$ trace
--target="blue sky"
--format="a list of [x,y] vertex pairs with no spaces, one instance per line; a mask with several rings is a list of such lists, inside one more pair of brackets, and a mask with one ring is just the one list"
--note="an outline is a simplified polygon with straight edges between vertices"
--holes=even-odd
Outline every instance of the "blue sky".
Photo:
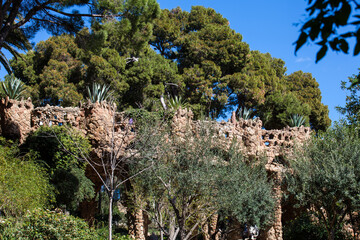
[[[359,56],[355,57],[351,55],[329,52],[321,61],[316,64],[315,59],[316,53],[318,49],[314,44],[302,47],[295,57],[293,44],[298,36],[300,27],[294,25],[305,20],[306,0],[215,0],[158,0],[160,7],[170,9],[180,6],[183,10],[190,11],[192,6],[196,5],[200,5],[213,8],[229,20],[231,28],[243,35],[243,41],[247,42],[252,50],[258,50],[264,53],[269,52],[273,57],[280,58],[284,60],[288,69],[287,74],[300,70],[311,73],[319,83],[322,94],[322,102],[329,106],[330,114],[330,118],[334,121],[339,120],[342,116],[335,110],[335,106],[345,106],[345,101],[346,93],[340,89],[340,85],[341,81],[345,81],[350,76],[359,72]],[[49,37],[46,33],[40,32],[33,41],[36,42],[47,39]],[[0,73],[0,79],[2,79],[6,73],[2,67]]]

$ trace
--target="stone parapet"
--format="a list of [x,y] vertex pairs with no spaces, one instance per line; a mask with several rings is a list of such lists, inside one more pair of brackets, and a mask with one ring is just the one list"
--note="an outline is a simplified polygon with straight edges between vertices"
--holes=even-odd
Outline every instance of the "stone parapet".
[[[69,125],[83,132],[89,139],[93,147],[93,156],[100,158],[103,151],[108,151],[109,145],[112,139],[116,142],[121,142],[124,149],[134,136],[132,129],[132,120],[126,118],[124,114],[115,112],[116,107],[106,103],[87,103],[80,107],[68,108],[49,106],[34,108],[30,99],[18,101],[5,98],[0,101],[1,129],[3,136],[12,139],[18,139],[22,144],[30,132],[36,130],[39,126]],[[299,127],[293,128],[287,127],[281,130],[267,130],[262,128],[262,121],[258,118],[249,120],[237,119],[234,112],[228,122],[222,121],[223,122],[209,121],[205,122],[213,130],[225,147],[229,147],[236,140],[245,155],[254,158],[265,156],[267,157],[267,163],[266,167],[269,173],[274,176],[278,180],[285,164],[285,156],[291,153],[295,144],[300,144],[310,138],[311,134],[310,128],[306,127]],[[186,133],[189,129],[195,134],[197,128],[205,121],[194,121],[192,112],[186,109],[179,109],[175,114],[172,123],[172,131],[179,136]],[[279,199],[275,211],[275,223],[267,233],[267,239],[276,240],[282,240],[282,234],[281,216],[282,212],[280,197],[281,193],[280,184],[274,187],[274,193]],[[137,210],[132,235],[140,240],[145,239],[144,222],[141,210]]]

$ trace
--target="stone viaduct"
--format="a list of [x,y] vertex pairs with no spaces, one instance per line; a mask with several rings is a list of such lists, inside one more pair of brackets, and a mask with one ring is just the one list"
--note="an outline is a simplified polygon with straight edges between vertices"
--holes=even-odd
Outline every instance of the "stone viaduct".
[[[94,149],[104,146],[109,139],[109,131],[106,129],[112,126],[113,118],[115,115],[119,122],[125,126],[129,120],[122,117],[122,113],[114,113],[113,108],[106,103],[87,103],[79,107],[64,108],[54,106],[34,107],[30,99],[18,101],[5,98],[0,101],[1,132],[4,137],[12,139],[18,139],[22,144],[30,132],[36,130],[39,126],[69,125],[82,131],[89,139]],[[310,128],[306,127],[287,127],[281,130],[267,130],[263,129],[261,120],[257,118],[252,120],[237,120],[234,112],[228,122],[211,122],[211,125],[215,128],[219,138],[230,144],[234,137],[239,142],[244,153],[250,157],[254,157],[267,156],[267,162],[266,167],[270,175],[280,182],[284,164],[286,164],[285,156],[291,153],[295,143],[302,143],[310,138],[311,134]],[[277,205],[275,210],[275,220],[273,225],[262,235],[261,239],[282,240],[282,220],[284,216],[284,209],[281,203],[281,193],[280,183],[274,187],[274,193],[277,197]],[[187,124],[194,125],[198,124],[192,118],[193,115],[191,111],[180,109],[176,112],[172,121],[173,131],[181,133]],[[130,225],[130,233],[133,238],[141,240],[145,240],[147,226],[144,220],[144,215],[140,210],[136,210],[134,218],[134,223],[132,227]],[[80,206],[85,214],[83,217],[89,217],[96,209],[97,205],[94,202],[93,205]],[[101,184],[95,177],[90,177],[94,182],[98,190]],[[116,128],[116,134],[122,135],[122,126]]]

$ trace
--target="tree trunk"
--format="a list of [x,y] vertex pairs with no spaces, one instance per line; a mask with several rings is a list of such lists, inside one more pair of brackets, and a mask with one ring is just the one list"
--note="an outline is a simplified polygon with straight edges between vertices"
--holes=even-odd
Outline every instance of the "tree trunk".
[[111,190],[109,194],[109,207],[108,224],[109,235],[108,238],[110,240],[112,240],[112,226],[113,210],[113,200],[114,190]]
[[335,231],[333,227],[330,231],[330,233],[328,237],[329,240],[335,240]]
[[176,239],[177,233],[176,235],[176,230],[175,223],[176,221],[174,216],[170,216],[169,234],[169,239],[171,240]]
[[180,219],[179,223],[180,235],[180,240],[185,240],[187,235],[185,227],[185,223],[184,219]]

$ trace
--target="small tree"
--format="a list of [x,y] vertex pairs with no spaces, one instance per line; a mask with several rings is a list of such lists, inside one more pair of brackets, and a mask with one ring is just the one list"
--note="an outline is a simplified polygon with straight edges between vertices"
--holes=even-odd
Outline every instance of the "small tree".
[[228,151],[221,147],[221,142],[217,140],[219,136],[213,135],[211,126],[202,126],[195,133],[189,129],[184,135],[168,133],[167,140],[162,142],[158,147],[158,153],[157,160],[148,162],[148,158],[140,152],[134,164],[135,173],[140,170],[136,167],[153,164],[155,166],[134,180],[148,197],[150,204],[146,210],[160,230],[162,239],[164,234],[170,240],[180,239],[185,240],[193,238],[204,223],[214,214],[220,213],[226,217],[232,216],[242,223],[246,222],[263,226],[270,220],[274,205],[274,199],[272,195],[271,185],[268,181],[266,172],[263,165],[258,162],[247,163],[235,143]]
[[[343,225],[346,221],[348,215],[353,227],[356,227],[355,221],[353,213],[360,210],[360,188],[359,184],[360,180],[360,141],[358,127],[348,126],[342,123],[336,125],[325,133],[314,137],[311,142],[296,152],[290,162],[291,171],[290,169],[285,176],[285,182],[290,193],[292,193],[302,206],[308,207],[309,211],[326,227],[328,239],[334,240],[336,232],[341,231]],[[357,229],[354,229],[355,237],[359,233]]]
[[[71,143],[70,148],[62,142],[62,141],[56,133],[54,134],[65,152],[83,162],[87,163],[95,173],[103,185],[106,192],[109,198],[109,209],[108,220],[109,240],[113,239],[112,238],[113,205],[115,192],[121,185],[152,167],[152,163],[136,172],[129,175],[128,169],[128,165],[134,160],[134,156],[142,152],[147,152],[143,154],[150,161],[152,161],[156,146],[158,142],[161,138],[157,131],[160,124],[159,120],[155,115],[142,110],[129,112],[126,116],[117,115],[115,111],[115,105],[113,105],[112,112],[112,123],[106,122],[105,118],[103,123],[112,124],[103,126],[105,130],[102,138],[102,142],[97,149],[93,150],[92,154],[88,154],[76,139],[71,139]],[[142,145],[139,149],[134,147],[138,144]]]

